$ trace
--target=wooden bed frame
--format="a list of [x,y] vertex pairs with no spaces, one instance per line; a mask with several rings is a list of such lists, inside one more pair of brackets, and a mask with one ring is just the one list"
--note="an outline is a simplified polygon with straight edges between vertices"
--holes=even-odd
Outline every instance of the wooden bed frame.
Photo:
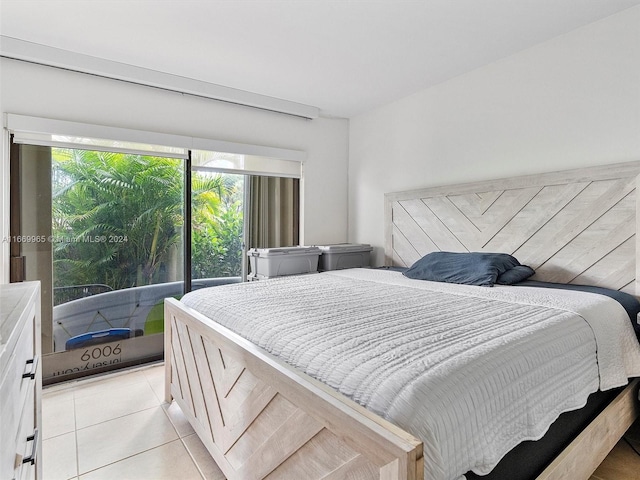
[[[165,401],[176,401],[211,454],[228,479],[346,479],[417,480],[423,478],[422,442],[310,377],[293,368],[234,333],[172,298],[165,300]],[[540,280],[594,284],[636,293],[636,248],[637,201],[635,193],[640,161],[623,164],[385,195],[387,264],[407,265],[430,251],[498,251],[514,254],[523,263],[534,267]],[[638,416],[638,382],[637,378],[573,441],[537,479],[587,479]]]

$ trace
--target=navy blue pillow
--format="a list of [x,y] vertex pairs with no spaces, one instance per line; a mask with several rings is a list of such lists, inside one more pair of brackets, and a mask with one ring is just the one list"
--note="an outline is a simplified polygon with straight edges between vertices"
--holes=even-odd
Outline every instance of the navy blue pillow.
[[483,286],[493,286],[500,276],[504,284],[523,280],[535,273],[529,268],[516,270],[513,274],[506,275],[504,274],[522,265],[511,255],[500,253],[473,252],[469,253],[445,252],[432,252],[414,263],[403,275],[413,279]]
[[507,271],[499,275],[496,281],[497,284],[504,285],[512,285],[516,283],[521,282],[532,276],[535,272],[531,267],[524,265],[518,265]]

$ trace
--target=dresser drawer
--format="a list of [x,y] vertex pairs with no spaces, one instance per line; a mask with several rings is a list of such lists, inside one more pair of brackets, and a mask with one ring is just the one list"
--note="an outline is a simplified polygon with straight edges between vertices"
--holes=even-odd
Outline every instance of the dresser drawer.
[[35,399],[35,385],[29,389],[25,405],[21,416],[18,436],[16,440],[15,480],[23,480],[35,478],[36,472],[36,462],[42,461],[38,458],[40,453],[39,450],[38,437],[41,433],[36,428],[36,423],[34,403]]
[[[38,357],[34,358],[34,337],[33,322],[27,322],[20,333],[15,349],[10,357],[4,378],[0,379],[0,466],[0,478],[15,478],[9,471],[10,466],[15,467],[16,455],[22,455],[23,450],[19,445],[22,428],[27,428],[27,423],[34,424],[34,396],[40,367]],[[27,419],[23,419],[26,414]]]
[[[0,285],[0,480],[42,480],[42,462],[39,460],[42,442],[40,434],[33,437],[33,432],[41,430],[41,391],[42,387],[40,357],[40,320],[41,299],[39,282],[24,282],[12,284]],[[37,452],[33,464],[29,461],[23,462],[33,452]]]

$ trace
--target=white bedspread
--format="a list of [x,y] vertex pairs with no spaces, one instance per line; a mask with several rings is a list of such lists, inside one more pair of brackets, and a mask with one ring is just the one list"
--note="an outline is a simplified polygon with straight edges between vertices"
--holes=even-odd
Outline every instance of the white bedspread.
[[540,438],[560,413],[582,407],[590,393],[626,384],[629,376],[640,376],[640,349],[625,311],[616,301],[598,294],[527,287],[478,287],[411,280],[394,271],[355,269],[198,290],[183,297],[183,302],[423,440],[426,478],[453,480],[470,470],[480,474],[488,473],[506,452],[522,441]]

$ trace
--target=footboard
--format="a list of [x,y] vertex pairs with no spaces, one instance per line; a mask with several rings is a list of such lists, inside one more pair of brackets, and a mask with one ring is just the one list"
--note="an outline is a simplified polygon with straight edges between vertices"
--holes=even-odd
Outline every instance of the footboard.
[[291,479],[352,479],[417,480],[423,478],[422,442],[317,381],[282,362],[245,339],[173,299],[165,299],[165,400],[175,399],[216,462],[229,480],[274,478]]

